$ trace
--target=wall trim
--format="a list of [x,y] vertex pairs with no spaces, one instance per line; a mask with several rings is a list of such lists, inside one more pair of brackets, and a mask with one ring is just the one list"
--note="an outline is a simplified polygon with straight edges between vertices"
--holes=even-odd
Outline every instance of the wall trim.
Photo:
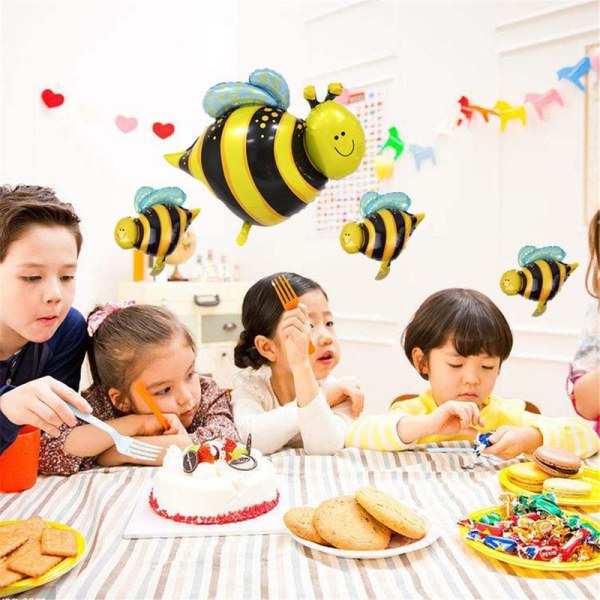
[[[551,354],[540,354],[524,352],[517,352],[515,351],[510,354],[509,360],[514,360],[527,361],[560,363],[566,365],[570,364],[572,357],[563,355]],[[565,368],[565,378],[566,380],[567,372]]]
[[345,12],[353,9],[360,5],[365,4],[372,3],[373,0],[355,0],[348,2],[342,6],[322,11],[314,15],[304,18],[304,23],[307,24],[327,18],[335,14]]
[[[389,61],[391,64],[390,66],[395,67],[396,63],[399,59],[398,55],[394,53],[390,53],[381,56],[377,56],[338,67],[334,70],[316,72],[312,73],[310,78],[319,79],[323,79],[332,76],[340,77],[340,73],[346,73],[353,70],[368,69],[373,66],[376,65],[382,66],[382,64]],[[393,81],[394,77],[393,72],[389,75],[385,75],[376,81],[362,82],[362,86],[371,85],[378,83]]]
[[600,31],[600,26],[597,25],[592,27],[574,30],[558,35],[541,38],[532,41],[496,49],[496,53],[500,55],[504,55],[532,48],[533,47],[545,45],[561,41],[564,41],[586,36]]
[[579,2],[565,5],[560,7],[536,12],[514,19],[500,23],[495,27],[495,31],[498,31],[521,25],[525,23],[542,19],[551,16],[559,15],[563,13],[572,11],[582,7],[593,5],[597,5],[597,0],[584,0]]
[[548,336],[577,337],[580,332],[574,328],[570,329],[564,328],[555,328],[543,330],[538,329],[533,327],[528,327],[524,326],[522,327],[512,327],[513,333],[517,333],[530,334],[542,336]]

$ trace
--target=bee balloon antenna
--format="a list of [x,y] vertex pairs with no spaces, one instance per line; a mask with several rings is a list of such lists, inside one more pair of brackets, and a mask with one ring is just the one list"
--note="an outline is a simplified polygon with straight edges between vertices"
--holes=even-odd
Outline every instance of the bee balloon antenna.
[[330,83],[328,86],[328,92],[326,97],[324,101],[330,101],[335,99],[336,97],[341,95],[343,91],[343,86],[339,83]]
[[305,100],[307,100],[311,108],[312,109],[316,107],[319,103],[316,97],[316,92],[315,87],[311,85],[304,88],[303,95]]

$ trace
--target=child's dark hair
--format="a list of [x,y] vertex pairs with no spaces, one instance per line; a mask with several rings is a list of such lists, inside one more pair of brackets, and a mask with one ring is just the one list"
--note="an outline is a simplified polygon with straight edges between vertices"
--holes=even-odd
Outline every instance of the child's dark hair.
[[72,206],[59,200],[52,189],[38,186],[21,185],[13,186],[0,186],[0,238],[0,264],[5,259],[10,245],[22,236],[25,231],[33,226],[54,227],[63,227],[69,230],[74,236],[79,254],[82,244],[82,236],[79,225],[80,221]]
[[[482,354],[500,358],[500,365],[508,357],[512,348],[513,338],[510,328],[504,316],[497,306],[485,295],[477,291],[469,289],[452,288],[439,291],[428,297],[420,306],[404,331],[403,336],[403,345],[408,360],[413,364],[412,352],[415,347],[422,349],[426,361],[431,350],[441,347],[448,341],[452,341],[458,353],[465,357]],[[429,379],[419,368],[422,378]]]
[[600,300],[600,275],[599,271],[600,265],[600,209],[598,209],[592,218],[589,227],[588,237],[590,257],[586,273],[586,288],[592,297]]
[[[99,388],[106,392],[110,388],[114,388],[121,392],[125,398],[129,396],[129,389],[140,370],[139,366],[141,357],[146,358],[152,353],[152,346],[162,346],[181,336],[195,352],[195,343],[189,331],[170,310],[163,307],[139,304],[117,309],[108,315],[94,333],[88,350],[89,362],[93,383],[82,395],[88,398],[94,389]],[[92,315],[105,308],[98,305],[88,316],[88,322]]]
[[291,272],[281,272],[262,278],[252,285],[245,295],[242,306],[242,324],[244,328],[240,336],[234,351],[234,361],[236,366],[240,368],[250,367],[257,369],[269,361],[256,350],[254,339],[260,335],[270,338],[274,336],[280,318],[284,311],[271,281],[279,275],[285,275],[294,290],[299,297],[311,290],[320,290],[327,299],[326,293],[319,284],[312,280]]

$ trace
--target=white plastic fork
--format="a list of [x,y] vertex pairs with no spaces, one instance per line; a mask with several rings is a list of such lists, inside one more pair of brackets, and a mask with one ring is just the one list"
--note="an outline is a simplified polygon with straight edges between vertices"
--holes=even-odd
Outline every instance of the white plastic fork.
[[112,427],[92,415],[81,412],[73,406],[69,405],[70,410],[74,413],[76,417],[98,428],[111,436],[119,453],[140,460],[151,462],[155,461],[163,449],[162,447],[138,441],[131,437],[122,435]]

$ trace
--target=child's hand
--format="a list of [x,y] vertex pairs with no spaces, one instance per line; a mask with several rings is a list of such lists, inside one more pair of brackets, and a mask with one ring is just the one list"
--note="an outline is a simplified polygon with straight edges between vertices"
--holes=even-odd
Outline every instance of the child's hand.
[[344,402],[349,401],[351,405],[351,414],[356,418],[361,414],[364,406],[364,393],[360,388],[360,384],[358,378],[348,378],[342,382],[337,382],[326,388],[325,395],[329,407],[333,407]]
[[485,449],[484,453],[491,454],[504,459],[511,459],[516,457],[523,453],[528,453],[532,452],[544,442],[541,433],[536,429],[532,427],[526,427],[505,425],[499,427],[489,440],[492,445]]
[[0,410],[14,425],[22,425],[29,424],[38,428],[55,437],[59,435],[59,427],[64,424],[73,427],[77,424],[77,419],[65,403],[69,403],[85,413],[91,413],[92,409],[86,400],[65,384],[49,376],[45,376],[19,386],[12,390],[0,395]]
[[470,426],[473,425],[483,425],[478,406],[474,402],[454,401],[447,401],[440,406],[429,415],[431,429],[430,434],[453,435],[476,435],[477,431]]
[[308,364],[308,352],[311,330],[311,326],[306,306],[300,303],[296,309],[285,311],[280,326],[280,334],[285,350],[288,362],[291,369],[297,366]]
[[187,435],[187,431],[179,419],[177,415],[170,413],[164,413],[165,418],[169,424],[169,428],[165,431],[156,417],[152,414],[132,415],[135,419],[136,423],[136,432],[131,435],[138,436],[176,435],[178,434]]

